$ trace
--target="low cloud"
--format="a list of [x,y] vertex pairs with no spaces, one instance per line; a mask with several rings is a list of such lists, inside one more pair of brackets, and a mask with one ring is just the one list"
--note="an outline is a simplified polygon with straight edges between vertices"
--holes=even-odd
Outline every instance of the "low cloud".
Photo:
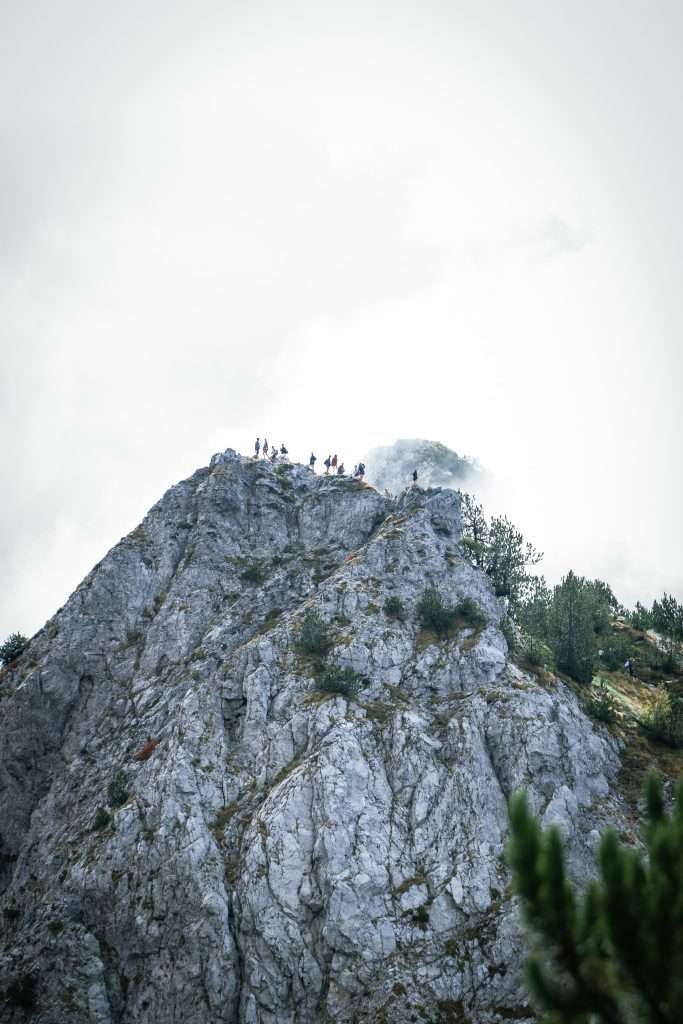
[[[0,234],[0,299],[3,360],[0,378],[1,569],[0,634],[37,629],[110,546],[137,523],[165,489],[225,446],[251,452],[255,434],[283,441],[298,459],[336,449],[350,467],[370,448],[403,437],[427,437],[480,457],[500,486],[495,502],[551,557],[590,575],[613,573],[623,599],[683,588],[677,509],[681,506],[680,319],[676,273],[682,219],[673,207],[683,170],[662,97],[679,95],[682,70],[673,30],[653,25],[645,75],[636,81],[611,44],[612,20],[589,10],[573,12],[583,31],[568,35],[554,5],[537,5],[532,34],[501,0],[470,11],[465,4],[392,5],[390,17],[371,4],[332,10],[304,0],[296,15],[272,3],[187,5],[186,3],[95,5],[86,20],[79,5],[15,5],[4,26],[0,76]],[[619,5],[621,50],[643,53],[642,4]]]
[[528,251],[532,259],[543,261],[551,261],[563,255],[570,255],[585,249],[593,239],[592,233],[586,228],[573,227],[556,214],[548,214],[533,224],[513,229],[509,237],[509,243],[511,247]]

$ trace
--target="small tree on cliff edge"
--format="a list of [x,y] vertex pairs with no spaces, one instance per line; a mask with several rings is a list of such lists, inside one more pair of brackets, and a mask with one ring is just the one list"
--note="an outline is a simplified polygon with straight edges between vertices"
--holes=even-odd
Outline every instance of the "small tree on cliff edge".
[[522,601],[526,598],[533,584],[534,577],[527,571],[527,567],[537,564],[544,557],[522,535],[506,517],[492,517],[489,523],[482,506],[478,504],[470,494],[459,491],[463,529],[462,540],[464,550],[471,563],[484,570],[493,582],[497,595],[507,597],[512,612],[516,614]]
[[17,632],[11,634],[4,643],[0,644],[0,661],[6,666],[17,659],[24,650],[28,644],[28,638]]
[[511,837],[508,848],[508,857],[533,951],[526,964],[527,982],[533,999],[545,1013],[548,1024],[679,1024],[683,1019],[683,778],[679,784],[671,818],[664,812],[660,782],[652,774],[647,781],[647,859],[635,850],[620,845],[613,829],[602,836],[599,854],[601,879],[591,882],[581,898],[566,878],[561,837],[556,826],[543,833],[529,809],[525,793],[515,792],[510,802]]

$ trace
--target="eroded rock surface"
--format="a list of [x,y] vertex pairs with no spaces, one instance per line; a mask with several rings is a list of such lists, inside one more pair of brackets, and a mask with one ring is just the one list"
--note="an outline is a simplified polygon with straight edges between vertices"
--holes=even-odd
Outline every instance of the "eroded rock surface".
[[[620,816],[614,785],[619,758],[612,739],[585,717],[572,693],[560,683],[546,689],[509,663],[500,624],[503,611],[486,578],[461,556],[459,503],[455,492],[412,489],[394,501],[348,479],[316,477],[303,467],[258,464],[229,450],[166,494],[138,527],[108,554],[0,680],[0,862],[3,910],[0,991],[30,975],[36,980],[34,1020],[52,1024],[156,1024],[468,1021],[478,1024],[530,1017],[520,976],[522,949],[504,858],[507,796],[522,784],[545,821],[558,821],[568,838],[571,868],[579,879],[591,873],[598,830]],[[318,664],[296,646],[305,611],[320,613],[332,642],[326,663],[351,667],[366,679],[356,700],[318,689]],[[414,608],[431,583],[452,603],[471,596],[485,613],[484,628],[460,628],[446,641],[421,631]],[[9,998],[0,1009],[0,1021],[23,1021],[28,1013]],[[389,618],[383,606],[392,595],[402,600],[403,617]]]

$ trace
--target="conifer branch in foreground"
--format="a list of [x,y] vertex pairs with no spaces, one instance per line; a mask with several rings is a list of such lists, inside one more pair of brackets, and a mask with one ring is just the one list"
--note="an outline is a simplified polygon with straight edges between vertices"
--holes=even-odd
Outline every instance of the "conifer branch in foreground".
[[679,1024],[683,1019],[683,779],[679,782],[672,814],[665,813],[660,782],[652,773],[646,783],[647,823],[645,833],[647,856],[620,844],[614,830],[605,831],[599,849],[600,878],[591,882],[583,895],[578,895],[566,875],[562,839],[556,826],[543,832],[529,807],[525,792],[517,791],[510,800],[511,835],[507,853],[532,950],[526,964],[526,979],[532,998],[551,1024]]

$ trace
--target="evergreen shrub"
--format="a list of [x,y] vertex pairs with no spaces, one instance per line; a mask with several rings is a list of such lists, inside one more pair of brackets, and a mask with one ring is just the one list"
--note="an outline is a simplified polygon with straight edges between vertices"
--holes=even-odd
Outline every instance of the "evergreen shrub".
[[6,993],[6,1000],[7,1004],[24,1010],[31,1011],[35,1009],[36,1005],[36,995],[37,979],[32,974],[23,974],[11,982],[8,987]]
[[454,611],[455,616],[463,621],[469,626],[477,628],[485,625],[486,621],[485,617],[479,605],[471,597],[465,597],[455,606]]
[[239,577],[246,582],[256,584],[262,582],[265,576],[263,568],[259,563],[253,563],[244,568]]
[[595,690],[587,702],[586,708],[590,716],[596,720],[609,724],[615,721],[617,717],[615,700],[604,681],[605,680],[599,679]]
[[111,821],[111,816],[107,810],[102,807],[98,807],[95,816],[93,824],[93,831],[99,831],[107,827]]
[[425,629],[432,630],[440,637],[446,637],[453,626],[455,617],[454,610],[446,605],[437,589],[432,586],[425,590],[417,606],[417,612],[421,626]]
[[108,786],[108,798],[109,806],[115,808],[123,805],[128,798],[129,792],[127,786],[127,778],[125,772],[120,768],[114,776]]
[[0,645],[0,660],[6,666],[18,658],[28,645],[28,639],[20,633],[16,632],[9,635],[5,642]]
[[337,666],[327,666],[321,674],[318,685],[321,690],[332,693],[340,694],[348,698],[356,697],[364,682],[363,677],[348,666],[343,667]]
[[651,708],[641,721],[642,727],[656,739],[665,744],[674,747],[683,747],[683,699],[664,690],[657,695]]
[[317,612],[309,610],[304,617],[298,640],[299,649],[308,655],[324,656],[329,648],[330,643],[325,622]]
[[394,595],[387,599],[384,605],[385,614],[390,618],[398,619],[402,619],[404,614],[404,607],[402,601],[398,596]]

